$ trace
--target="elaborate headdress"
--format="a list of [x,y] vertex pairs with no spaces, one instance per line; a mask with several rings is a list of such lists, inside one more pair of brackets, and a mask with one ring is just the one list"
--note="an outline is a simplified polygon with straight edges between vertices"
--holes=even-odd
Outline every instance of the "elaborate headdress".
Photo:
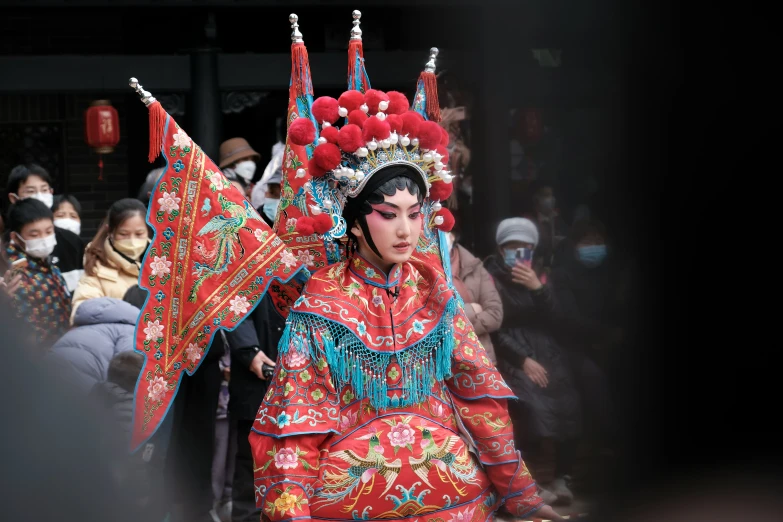
[[[428,217],[419,251],[437,251],[436,229],[450,230],[454,222],[453,215],[439,203],[452,194],[451,177],[448,171],[447,131],[427,117],[438,116],[427,109],[428,105],[437,107],[437,89],[434,74],[437,49],[433,48],[428,62],[418,81],[416,99],[413,107],[403,93],[394,91],[387,93],[371,88],[365,67],[359,11],[352,11],[353,22],[348,49],[348,90],[337,98],[321,97],[312,102],[312,89],[302,36],[298,29],[298,17],[292,14],[288,19],[293,23],[292,74],[285,162],[283,170],[283,192],[275,230],[293,248],[309,248],[302,258],[312,261],[311,269],[339,261],[341,257],[337,243],[347,235],[348,227],[343,215],[348,199],[356,197],[377,173],[391,165],[406,165],[416,172],[425,196],[424,215]],[[305,66],[301,57],[304,52]]]
[[[357,197],[376,174],[393,165],[406,165],[416,172],[430,204],[436,207],[428,226],[450,231],[454,219],[438,202],[450,196],[452,178],[447,168],[448,158],[448,133],[436,122],[426,120],[419,112],[409,109],[410,103],[404,93],[393,91],[387,93],[369,88],[365,93],[355,90],[346,91],[339,98],[321,97],[315,100],[312,110],[317,126],[309,119],[298,119],[289,127],[289,139],[293,144],[306,145],[317,130],[321,136],[308,164],[308,173],[311,179],[304,187],[313,197],[312,214],[329,216],[329,220],[321,218],[317,222],[303,221],[304,232],[312,230],[328,239],[339,239],[346,234],[348,226],[342,215],[349,198]],[[339,128],[335,126],[342,117],[344,124]],[[429,61],[434,68],[434,54]]]

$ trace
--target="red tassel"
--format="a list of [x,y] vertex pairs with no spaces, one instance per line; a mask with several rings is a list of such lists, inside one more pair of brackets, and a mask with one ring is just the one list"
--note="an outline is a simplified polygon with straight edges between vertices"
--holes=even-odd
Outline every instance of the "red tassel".
[[[357,62],[362,64],[364,60],[363,49],[363,45],[361,40],[350,40],[348,50],[348,78],[351,83],[348,89],[354,89],[355,81],[359,72],[357,69]],[[357,53],[358,52],[359,60],[356,59]]]
[[295,87],[297,96],[302,95],[313,94],[312,82],[310,74],[309,59],[307,51],[304,43],[292,43],[292,73],[291,84]]
[[104,163],[103,165],[102,155],[99,155],[99,160],[98,164],[99,168],[99,176],[98,180],[101,181],[103,180],[103,171]]
[[150,134],[148,160],[151,164],[160,155],[163,142],[163,136],[165,131],[164,127],[166,122],[167,114],[159,102],[157,100],[149,106],[149,116]]
[[441,115],[439,105],[438,91],[437,84],[437,79],[434,73],[425,71],[421,73],[419,78],[424,84],[426,99],[426,108],[427,116],[430,121],[439,122],[441,121]]

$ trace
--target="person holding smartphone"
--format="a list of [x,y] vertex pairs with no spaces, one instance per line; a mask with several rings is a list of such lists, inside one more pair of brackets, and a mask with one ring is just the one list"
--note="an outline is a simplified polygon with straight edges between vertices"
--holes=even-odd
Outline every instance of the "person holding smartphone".
[[576,444],[581,432],[581,415],[580,398],[574,384],[567,353],[558,345],[553,334],[556,304],[553,294],[548,285],[543,283],[533,268],[539,237],[536,225],[527,218],[511,218],[500,222],[496,232],[497,253],[487,260],[487,269],[492,276],[503,303],[504,315],[500,329],[492,335],[500,371],[520,401],[508,403],[514,425],[525,429],[515,433],[520,447],[535,454],[545,440],[553,441],[555,450],[555,481],[542,484],[542,496],[549,504],[569,503],[574,499],[567,483],[575,460]]

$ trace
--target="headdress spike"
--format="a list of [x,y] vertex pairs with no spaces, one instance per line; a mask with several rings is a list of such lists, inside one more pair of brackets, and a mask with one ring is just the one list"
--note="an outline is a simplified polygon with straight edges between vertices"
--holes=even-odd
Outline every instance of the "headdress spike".
[[439,49],[436,47],[431,47],[430,52],[429,60],[425,66],[425,72],[429,72],[434,73],[436,69],[436,59],[439,53]]
[[303,43],[303,36],[299,30],[298,19],[298,15],[292,13],[289,17],[289,21],[291,24],[292,31],[291,38],[292,42],[297,43]]
[[361,20],[360,22],[361,17],[361,13],[359,10],[355,10],[352,12],[353,20],[353,27],[351,31],[351,40],[362,40],[362,31],[360,28]]

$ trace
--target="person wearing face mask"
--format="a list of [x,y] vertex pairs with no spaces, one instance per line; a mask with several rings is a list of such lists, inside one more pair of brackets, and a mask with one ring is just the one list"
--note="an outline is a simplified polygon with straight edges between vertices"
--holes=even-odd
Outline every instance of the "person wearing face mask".
[[73,315],[84,300],[106,296],[122,299],[129,287],[137,284],[142,258],[149,245],[148,229],[145,219],[146,209],[142,203],[136,199],[126,198],[116,202],[110,207],[107,216],[95,237],[85,250],[85,275],[80,279],[73,298]]
[[456,226],[451,232],[447,233],[447,244],[449,249],[453,283],[455,288],[465,303],[465,313],[473,325],[475,332],[493,363],[497,364],[497,360],[490,335],[499,328],[503,320],[503,307],[502,302],[491,276],[479,259],[458,243],[460,234]]
[[612,448],[615,433],[613,409],[604,370],[594,361],[606,360],[611,348],[622,343],[622,330],[616,323],[621,311],[620,305],[615,302],[615,281],[616,273],[607,244],[607,234],[604,225],[594,218],[576,222],[564,248],[564,255],[558,260],[552,272],[552,281],[560,308],[557,323],[558,341],[569,351],[578,387],[583,397],[586,417],[591,418],[589,435],[592,443],[604,449]]
[[[28,165],[19,165],[12,169],[9,175],[6,190],[8,198],[11,203],[30,198],[39,200],[48,208],[52,208],[54,200],[51,177],[43,167],[33,164]],[[79,235],[55,223],[55,236],[57,243],[51,257],[52,263],[57,266],[66,281],[69,291],[73,292],[82,273],[85,246]]]
[[272,173],[267,180],[262,180],[266,186],[264,203],[259,211],[265,221],[271,226],[274,224],[281,197],[281,187],[282,171],[279,169]]
[[232,138],[225,141],[220,145],[219,152],[219,168],[222,170],[226,168],[232,168],[237,176],[241,177],[246,183],[246,191],[245,196],[250,198],[250,192],[252,189],[252,182],[256,172],[257,164],[261,157],[249,144],[244,138]]
[[542,485],[544,498],[551,503],[569,503],[574,499],[568,483],[575,462],[577,442],[581,432],[581,418],[580,399],[574,383],[567,352],[557,343],[554,333],[557,308],[552,290],[548,284],[543,284],[532,266],[539,242],[538,230],[533,222],[525,218],[509,218],[499,224],[496,234],[498,253],[487,259],[487,269],[494,279],[505,313],[503,323],[493,338],[499,361],[498,366],[521,402],[508,405],[517,430],[516,436],[521,445],[537,457],[538,465],[543,467],[541,447],[545,441],[552,443],[555,451],[554,480]]
[[47,349],[69,329],[69,319],[71,311],[71,296],[64,279],[59,270],[51,261],[51,255],[56,244],[55,231],[51,210],[43,203],[33,198],[29,198],[16,202],[8,211],[8,227],[5,238],[7,258],[14,276],[19,278],[19,285],[12,294],[16,314],[23,323],[31,325],[30,341],[43,349]]

